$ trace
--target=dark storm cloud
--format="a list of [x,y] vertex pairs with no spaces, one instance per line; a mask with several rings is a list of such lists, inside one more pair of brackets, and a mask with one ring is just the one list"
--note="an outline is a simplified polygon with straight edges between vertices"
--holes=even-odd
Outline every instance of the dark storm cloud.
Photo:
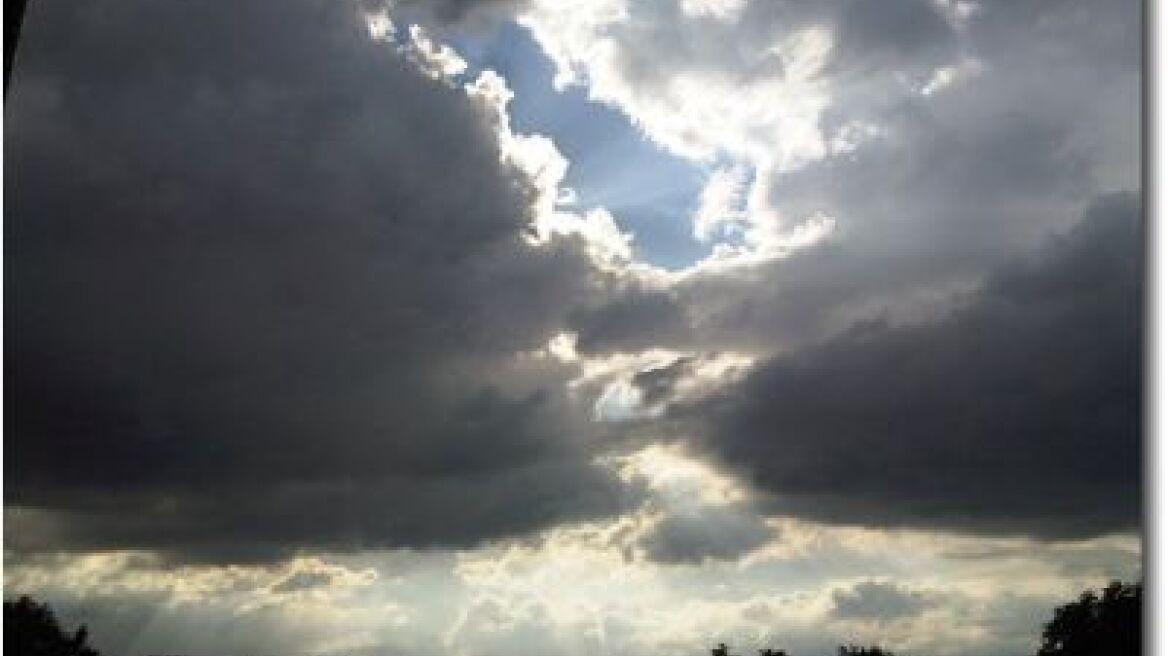
[[198,3],[102,2],[40,3],[31,9],[6,113],[6,489],[12,545],[27,548],[162,547],[190,558],[259,556],[304,546],[463,544],[617,509],[623,496],[611,476],[591,466],[585,413],[563,394],[564,368],[515,356],[546,344],[572,302],[593,292],[596,276],[581,244],[567,239],[536,248],[524,242],[533,191],[524,178],[500,164],[492,112],[455,88],[433,82],[367,35],[353,3],[333,0],[247,1],[221,6]]
[[648,558],[657,562],[675,564],[683,563],[699,564],[707,560],[734,560],[767,543],[774,535],[774,531],[762,521],[756,512],[748,508],[733,506],[703,506],[692,510],[667,515],[639,542]]
[[1051,242],[1035,256],[997,271],[957,309],[939,320],[907,325],[862,324],[820,346],[775,358],[759,366],[746,380],[706,402],[675,412],[705,427],[704,448],[740,471],[771,498],[772,511],[849,524],[926,526],[977,532],[1003,532],[1058,538],[1132,529],[1139,525],[1142,337],[1142,283],[1140,207],[1135,196],[1119,194],[1099,199],[1076,228]]
[[516,14],[529,4],[529,0],[398,0],[387,3],[394,9],[404,9],[411,15],[418,14],[443,24],[481,25],[491,21]]
[[922,593],[904,589],[892,583],[869,581],[858,583],[848,589],[837,589],[832,593],[833,606],[830,614],[836,619],[853,619],[882,621],[914,616],[920,613],[931,605],[929,598]]
[[688,341],[690,320],[686,315],[687,309],[671,291],[648,289],[636,284],[603,297],[603,303],[590,307],[577,309],[568,318],[568,326],[577,336],[576,348],[582,353],[591,354],[612,351],[634,352],[654,347],[662,342],[676,343]]

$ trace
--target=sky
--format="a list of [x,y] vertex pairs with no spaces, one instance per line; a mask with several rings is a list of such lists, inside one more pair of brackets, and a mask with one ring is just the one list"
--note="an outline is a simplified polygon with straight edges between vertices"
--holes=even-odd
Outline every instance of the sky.
[[48,600],[67,623],[85,622],[102,653],[135,655],[684,656],[725,641],[737,655],[768,647],[825,656],[841,643],[877,644],[911,656],[1032,654],[1050,610],[1090,587],[1141,577],[1144,266],[1140,111],[1142,8],[1135,0],[820,0],[238,0],[229,5],[164,0],[30,2],[5,107],[4,592]]

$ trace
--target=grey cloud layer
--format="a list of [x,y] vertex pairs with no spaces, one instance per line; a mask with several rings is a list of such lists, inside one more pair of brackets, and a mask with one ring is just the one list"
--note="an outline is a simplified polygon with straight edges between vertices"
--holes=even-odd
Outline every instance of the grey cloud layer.
[[845,523],[928,526],[970,531],[1028,533],[1052,538],[1138,528],[1141,514],[1142,271],[1140,205],[1131,195],[1114,195],[1094,203],[1081,224],[1030,259],[998,270],[960,306],[942,319],[907,326],[859,325],[822,345],[775,358],[757,368],[742,384],[676,414],[703,426],[705,449],[746,474],[758,488],[771,494],[774,511]]
[[924,593],[904,589],[892,583],[873,581],[865,581],[846,589],[837,589],[832,594],[833,603],[832,614],[835,618],[842,619],[874,620],[878,621],[889,620],[917,615],[933,603]]
[[439,25],[482,27],[496,21],[510,17],[519,12],[529,4],[528,0],[398,0],[387,3],[396,12],[404,11],[410,14],[415,14],[420,19],[432,21]]
[[[841,522],[1064,536],[1134,528],[1139,517],[1140,311],[1138,205],[1130,195],[1101,195],[1138,186],[1139,3],[985,3],[960,27],[932,1],[806,3],[748,2],[737,20],[686,17],[676,2],[633,3],[629,21],[610,28],[616,73],[650,99],[683,74],[751,82],[785,73],[770,46],[804,27],[824,26],[835,39],[822,80],[833,96],[819,127],[829,136],[855,121],[879,126],[879,134],[770,179],[773,206],[788,222],[821,211],[837,221],[831,237],[780,260],[688,277],[664,290],[600,275],[573,238],[534,248],[525,242],[533,190],[520,174],[500,165],[491,112],[368,40],[348,1],[244,1],[227,11],[193,4],[87,1],[32,9],[7,111],[7,512],[16,548],[155,547],[185,558],[259,559],[301,547],[461,545],[621,510],[633,493],[590,461],[603,446],[585,400],[565,393],[572,367],[520,356],[568,327],[585,355],[663,347],[761,356],[754,375],[705,402],[675,408],[649,433],[687,439],[752,482],[773,512]],[[758,518],[745,513],[668,517],[643,545],[656,561],[687,562],[738,557],[769,537]],[[450,29],[524,10],[527,2],[458,2],[400,4]],[[929,97],[899,84],[967,57],[980,61],[982,71]],[[647,403],[666,403],[691,362],[686,359],[634,379]],[[1065,229],[1098,197],[1083,225],[1033,258],[1042,236]]]
[[774,537],[774,532],[760,520],[754,509],[729,506],[702,506],[694,509],[667,515],[640,542],[650,560],[665,563],[682,563],[699,564],[706,560],[734,560],[765,544]]
[[[725,78],[750,67],[748,54],[765,52],[777,37],[808,25],[824,25],[838,37],[822,81],[832,92],[818,128],[829,138],[856,121],[877,131],[802,167],[773,177],[767,187],[775,207],[788,225],[820,212],[836,221],[833,232],[821,243],[765,265],[690,278],[666,292],[632,288],[607,304],[581,311],[572,321],[585,349],[596,352],[637,350],[648,343],[681,348],[736,348],[767,354],[817,341],[877,312],[896,314],[978,280],[989,271],[1035,247],[1047,234],[1073,223],[1083,207],[1099,194],[1138,189],[1140,183],[1139,66],[1139,3],[982,3],[960,30],[937,15],[937,2],[881,3],[897,20],[862,20],[846,18],[871,3],[748,3],[737,23],[688,22],[661,2],[659,14],[623,29],[664,34],[623,39],[621,29],[612,35],[622,47],[659,63],[654,69],[626,65],[620,73],[648,95],[664,95],[671,75],[689,73],[696,58]],[[979,63],[950,86],[926,96],[906,86],[900,77],[917,78],[938,66],[961,63],[963,56]],[[940,58],[876,56],[915,43],[931,52],[947,53]],[[702,27],[720,35],[709,42],[673,39],[674,32]],[[734,49],[712,47],[729,42],[740,44]]]
[[[747,60],[781,35],[820,25],[834,35],[830,57],[820,79],[832,92],[818,127],[829,137],[854,124],[873,131],[767,183],[774,207],[788,223],[822,212],[836,221],[828,238],[774,261],[692,276],[664,291],[631,286],[620,295],[572,315],[581,350],[596,353],[635,351],[649,344],[698,351],[740,350],[765,357],[753,376],[707,403],[673,409],[675,423],[657,433],[700,436],[699,443],[772,496],[772,511],[846,523],[912,525],[1053,537],[1132,529],[1139,525],[1141,399],[1141,210],[1133,193],[1107,194],[1139,189],[1139,3],[978,3],[967,17],[942,16],[939,3],[904,1],[868,11],[865,3],[747,3],[737,20],[687,19],[669,3],[639,4],[629,24],[607,32],[619,54],[615,72],[644,95],[669,87],[672,75],[748,70]],[[648,375],[640,382],[656,401],[669,398],[674,376]],[[958,77],[928,94],[920,90],[939,66]],[[723,38],[683,40],[685,30],[709,30]],[[732,35],[739,47],[714,53],[707,47]],[[1042,246],[1051,235],[1069,231],[1059,245]]]
[[5,239],[7,244],[6,493],[15,547],[150,546],[234,557],[317,544],[343,546],[461,544],[618,509],[623,495],[613,478],[590,464],[587,417],[563,392],[568,369],[515,356],[545,344],[571,301],[589,296],[597,278],[581,245],[567,238],[536,249],[524,243],[532,191],[524,178],[500,165],[492,114],[456,89],[432,82],[367,37],[353,3],[247,1],[224,8],[185,3],[45,3],[31,11],[8,111]]

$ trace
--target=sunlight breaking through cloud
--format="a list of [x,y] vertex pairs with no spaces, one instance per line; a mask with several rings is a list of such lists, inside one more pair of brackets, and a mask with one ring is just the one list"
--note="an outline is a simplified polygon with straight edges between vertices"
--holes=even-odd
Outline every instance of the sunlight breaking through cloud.
[[650,656],[780,647],[797,656],[834,653],[839,643],[878,644],[910,656],[996,656],[1032,652],[1051,609],[1085,589],[1142,577],[1140,482],[1142,240],[1139,3],[1040,5],[957,0],[770,2],[759,0],[443,0],[439,1],[241,0],[235,8],[128,0],[114,10],[89,0],[44,7],[22,41],[6,116],[7,317],[5,590],[49,600],[66,620],[90,623],[94,644],[111,654]]

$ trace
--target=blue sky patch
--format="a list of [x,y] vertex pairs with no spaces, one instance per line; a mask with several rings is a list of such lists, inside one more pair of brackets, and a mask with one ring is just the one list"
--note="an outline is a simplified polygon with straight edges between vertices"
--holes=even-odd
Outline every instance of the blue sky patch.
[[513,129],[520,133],[538,133],[552,138],[570,163],[564,183],[576,191],[580,208],[605,207],[613,214],[621,228],[635,234],[634,247],[638,259],[667,268],[683,268],[710,253],[710,245],[693,239],[689,216],[697,204],[706,175],[703,167],[670,153],[653,143],[620,111],[589,99],[585,88],[576,85],[559,92],[553,87],[554,67],[525,27],[510,22],[471,38],[451,39],[451,44],[468,62],[471,76],[483,69],[493,69],[505,77],[516,96],[509,105]]

